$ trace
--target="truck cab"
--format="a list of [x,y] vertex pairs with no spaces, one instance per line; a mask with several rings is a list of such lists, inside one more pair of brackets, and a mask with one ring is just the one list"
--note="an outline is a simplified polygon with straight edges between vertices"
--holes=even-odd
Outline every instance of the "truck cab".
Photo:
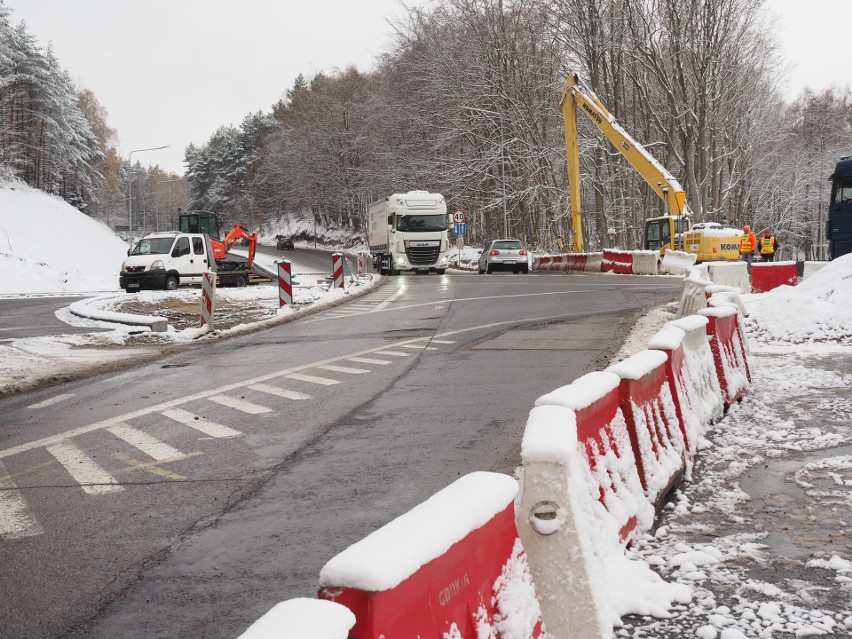
[[200,284],[204,272],[215,268],[215,262],[210,258],[212,251],[207,237],[202,234],[173,232],[152,234],[143,238],[135,245],[122,265],[119,280],[121,288],[129,292],[145,289],[156,289],[173,290],[182,285]]
[[829,258],[833,259],[852,252],[852,156],[842,157],[837,164],[830,178],[832,185],[826,229],[826,239],[829,250]]

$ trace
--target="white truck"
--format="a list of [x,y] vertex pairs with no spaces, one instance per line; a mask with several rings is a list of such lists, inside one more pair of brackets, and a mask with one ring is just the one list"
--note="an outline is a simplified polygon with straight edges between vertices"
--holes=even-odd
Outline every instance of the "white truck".
[[448,230],[450,222],[444,197],[440,194],[423,191],[412,191],[405,193],[397,193],[371,204],[368,213],[368,242],[375,269],[382,274],[396,275],[403,271],[444,273],[449,264],[448,251],[449,245]]

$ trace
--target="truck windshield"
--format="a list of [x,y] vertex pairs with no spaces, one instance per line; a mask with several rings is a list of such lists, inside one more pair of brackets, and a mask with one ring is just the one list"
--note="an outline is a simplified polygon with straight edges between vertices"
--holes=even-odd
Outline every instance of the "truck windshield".
[[835,207],[838,207],[842,204],[846,204],[852,201],[852,178],[836,178],[834,185],[834,195],[833,202]]
[[131,254],[136,255],[166,254],[169,253],[174,242],[174,238],[170,237],[158,238],[143,239],[138,242],[134,248]]
[[396,230],[404,232],[428,232],[443,231],[447,229],[447,219],[446,215],[396,215]]

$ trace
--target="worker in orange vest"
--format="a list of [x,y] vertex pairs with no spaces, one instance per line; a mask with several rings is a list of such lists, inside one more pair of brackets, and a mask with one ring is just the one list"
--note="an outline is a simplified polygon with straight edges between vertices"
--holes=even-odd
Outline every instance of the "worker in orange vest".
[[739,248],[740,258],[748,264],[748,272],[751,273],[754,252],[757,248],[757,241],[755,233],[751,231],[750,225],[744,225]]
[[770,262],[774,260],[774,257],[778,250],[779,246],[776,238],[771,234],[771,230],[769,228],[765,228],[759,243],[759,249],[763,262]]

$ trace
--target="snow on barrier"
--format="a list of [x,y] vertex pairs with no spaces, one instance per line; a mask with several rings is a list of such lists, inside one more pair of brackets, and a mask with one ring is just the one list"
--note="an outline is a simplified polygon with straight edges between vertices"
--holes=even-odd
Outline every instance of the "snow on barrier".
[[802,280],[806,279],[814,274],[826,266],[830,262],[822,261],[805,261],[803,264],[803,269]]
[[207,271],[202,274],[202,285],[201,308],[200,312],[201,316],[201,327],[210,330],[214,330],[215,296],[217,274],[212,271]]
[[665,326],[678,328],[685,333],[682,342],[684,361],[684,384],[699,423],[703,425],[712,424],[722,417],[724,410],[724,402],[707,331],[709,320],[706,316],[695,314],[670,322]]
[[676,326],[668,325],[659,330],[648,342],[648,349],[664,352],[667,356],[665,365],[666,371],[666,378],[673,401],[677,423],[679,424],[685,445],[686,478],[691,478],[691,471],[698,445],[699,439],[703,432],[702,423],[698,417],[696,409],[686,381],[686,364],[683,344],[686,334],[684,330]]
[[355,615],[344,606],[329,601],[305,598],[297,598],[277,604],[248,628],[238,639],[306,639],[347,639],[349,632],[355,623]]
[[694,266],[697,258],[697,254],[692,254],[682,251],[666,250],[663,255],[662,261],[660,267],[660,272],[666,274],[682,275],[688,273],[690,268]]
[[769,291],[782,285],[795,286],[798,280],[796,262],[794,261],[783,261],[779,262],[754,262],[751,275],[751,292],[758,293]]
[[280,260],[278,264],[279,305],[279,308],[285,306],[292,306],[293,302],[292,289],[292,266],[290,260]]
[[572,410],[565,424],[569,444],[575,438],[587,472],[588,485],[599,511],[595,519],[612,521],[616,527],[619,539],[625,544],[633,542],[642,530],[647,530],[653,522],[654,511],[649,502],[645,501],[626,419],[620,403],[620,378],[615,373],[603,371],[590,373],[537,399],[529,421],[536,414],[547,415],[538,407],[559,406]]
[[710,346],[724,402],[726,408],[746,395],[750,388],[751,378],[746,349],[739,326],[737,309],[732,306],[720,306],[703,310],[699,313],[708,319],[707,332],[710,338]]
[[655,251],[642,251],[632,251],[632,273],[640,275],[657,275],[659,272],[659,254]]
[[539,605],[524,551],[515,524],[514,501],[519,486],[513,478],[498,473],[476,472],[463,477],[414,508],[332,558],[323,568],[320,575],[320,598],[338,602],[353,611],[356,621],[349,635],[350,639],[374,639],[398,637],[487,637],[495,639],[528,639],[545,637]]
[[700,310],[707,307],[707,296],[705,291],[706,287],[713,284],[706,277],[702,277],[700,269],[692,268],[684,279],[681,297],[678,307],[677,313],[677,317],[684,317],[694,314]]
[[620,377],[620,404],[624,413],[641,483],[648,499],[658,511],[666,495],[684,477],[686,457],[688,453],[682,428],[679,422],[670,386],[666,376],[667,353],[657,350],[644,350],[606,369]]
[[332,253],[332,268],[333,288],[344,288],[343,261],[341,253]]
[[719,261],[721,262],[707,262],[708,274],[709,280],[714,283],[733,287],[743,292],[748,292],[752,289],[749,281],[748,264],[742,261],[734,262]]

